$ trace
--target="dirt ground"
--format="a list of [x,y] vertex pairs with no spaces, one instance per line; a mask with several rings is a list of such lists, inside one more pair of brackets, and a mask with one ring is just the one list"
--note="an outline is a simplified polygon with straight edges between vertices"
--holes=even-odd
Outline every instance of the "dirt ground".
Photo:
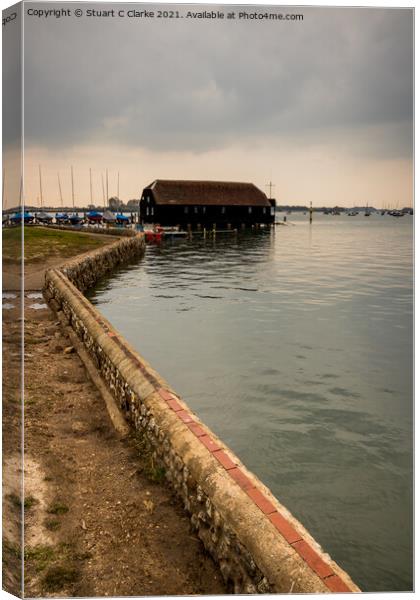
[[[25,455],[25,596],[116,596],[223,594],[227,592],[217,568],[191,530],[188,517],[149,460],[143,440],[135,435],[122,439],[113,428],[101,396],[89,379],[82,363],[50,310],[43,305],[43,300],[36,291],[25,291],[25,422],[24,433]],[[19,322],[18,299],[3,298],[3,302],[15,308],[3,310],[3,400],[4,406],[3,439],[4,563],[3,586],[10,592],[19,593],[19,560],[20,524],[19,477],[22,471],[19,450],[21,436],[19,395],[16,390],[19,374]]]

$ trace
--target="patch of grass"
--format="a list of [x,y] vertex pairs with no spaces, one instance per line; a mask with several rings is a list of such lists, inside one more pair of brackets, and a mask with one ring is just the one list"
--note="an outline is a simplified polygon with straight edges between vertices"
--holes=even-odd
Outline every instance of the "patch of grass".
[[57,591],[63,588],[65,585],[77,582],[80,577],[80,573],[78,569],[73,566],[53,565],[47,571],[43,579],[43,583],[46,589],[51,592]]
[[41,583],[43,597],[49,592],[57,592],[66,586],[70,586],[75,583],[80,579],[81,569],[82,562],[92,557],[89,552],[79,551],[75,540],[60,543],[54,546],[44,546],[40,545],[32,547],[25,548],[26,574],[28,581],[32,578],[34,573],[42,573]]
[[49,514],[60,515],[66,514],[69,510],[69,507],[63,503],[59,502],[54,502],[56,503],[51,504],[47,511]]
[[7,553],[15,558],[20,559],[21,557],[21,549],[19,545],[8,541],[4,539],[3,538],[2,547],[3,551],[3,555]]
[[7,497],[12,503],[15,508],[21,509],[21,498],[17,495],[15,493],[11,493],[7,495]]
[[31,495],[26,497],[25,496],[24,505],[24,509],[29,509],[33,507],[34,505],[38,503],[38,500]]
[[153,467],[153,465],[149,476],[152,481],[156,483],[160,483],[164,481],[166,472],[165,468],[161,467]]
[[47,519],[44,523],[45,527],[50,531],[55,531],[59,529],[61,525],[60,521],[55,519]]
[[24,557],[24,561],[30,561],[34,566],[36,572],[39,572],[45,569],[48,565],[54,558],[54,550],[51,546],[41,545],[37,545],[37,546],[25,548]]
[[[12,503],[15,508],[20,509],[21,509],[22,505],[21,498],[17,495],[15,493],[11,493],[7,495],[7,497]],[[38,501],[36,498],[31,495],[28,495],[24,500],[24,509],[28,510],[34,506]]]
[[[25,262],[41,262],[50,257],[67,257],[82,253],[92,249],[98,248],[107,243],[111,242],[114,238],[105,239],[82,233],[64,230],[57,230],[38,227],[24,227],[24,242]],[[21,227],[16,228],[8,228],[3,230],[3,260],[17,262],[21,260]]]

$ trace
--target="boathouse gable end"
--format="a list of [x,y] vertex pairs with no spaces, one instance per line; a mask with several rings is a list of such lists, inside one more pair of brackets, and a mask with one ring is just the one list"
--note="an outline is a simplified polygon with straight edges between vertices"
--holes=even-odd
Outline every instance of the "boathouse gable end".
[[179,226],[183,229],[215,226],[219,228],[249,226],[260,224],[270,225],[274,220],[272,205],[265,194],[252,183],[224,182],[208,181],[156,180],[143,190],[140,205],[140,218],[143,223],[153,223],[165,226]]

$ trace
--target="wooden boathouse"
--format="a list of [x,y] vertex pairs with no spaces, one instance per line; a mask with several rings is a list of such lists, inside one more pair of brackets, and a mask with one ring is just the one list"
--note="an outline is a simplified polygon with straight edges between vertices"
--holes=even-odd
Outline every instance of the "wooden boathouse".
[[144,188],[140,202],[140,222],[158,224],[164,226],[179,226],[183,229],[198,229],[202,227],[223,229],[228,228],[249,227],[261,224],[265,225],[274,223],[275,213],[275,200],[267,198],[265,194],[252,183],[224,182],[212,181],[168,180],[157,179],[148,186]]

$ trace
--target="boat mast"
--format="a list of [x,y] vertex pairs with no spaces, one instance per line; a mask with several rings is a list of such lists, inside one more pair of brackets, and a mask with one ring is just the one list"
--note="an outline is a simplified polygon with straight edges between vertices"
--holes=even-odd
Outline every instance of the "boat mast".
[[119,186],[120,180],[120,175],[118,170],[117,190],[117,197],[119,200],[119,194],[120,184]]
[[40,196],[40,205],[42,211],[43,205],[43,201],[42,184],[42,180],[41,165],[39,165],[39,178]]
[[72,199],[73,211],[75,206],[74,193],[74,181],[73,170],[73,166],[71,166],[71,177],[72,195]]
[[5,170],[3,167],[2,189],[2,210],[4,210],[4,206],[5,190]]
[[93,201],[92,184],[92,171],[90,167],[89,171],[90,179],[90,201],[91,205],[93,205]]
[[102,188],[103,198],[103,204],[105,210],[105,195],[104,182],[103,173],[101,173]]
[[265,187],[268,187],[269,189],[269,199],[272,199],[272,188],[276,187],[275,186],[275,183],[274,185],[270,179],[270,181],[268,185],[267,183]]
[[106,208],[108,207],[109,197],[108,180],[108,169],[106,169]]
[[19,199],[19,203],[21,208],[23,207],[24,209],[23,202],[23,179],[21,175],[20,182],[20,186]]
[[58,182],[60,198],[61,204],[62,209],[63,207],[63,199],[61,185],[59,173],[57,171]]

